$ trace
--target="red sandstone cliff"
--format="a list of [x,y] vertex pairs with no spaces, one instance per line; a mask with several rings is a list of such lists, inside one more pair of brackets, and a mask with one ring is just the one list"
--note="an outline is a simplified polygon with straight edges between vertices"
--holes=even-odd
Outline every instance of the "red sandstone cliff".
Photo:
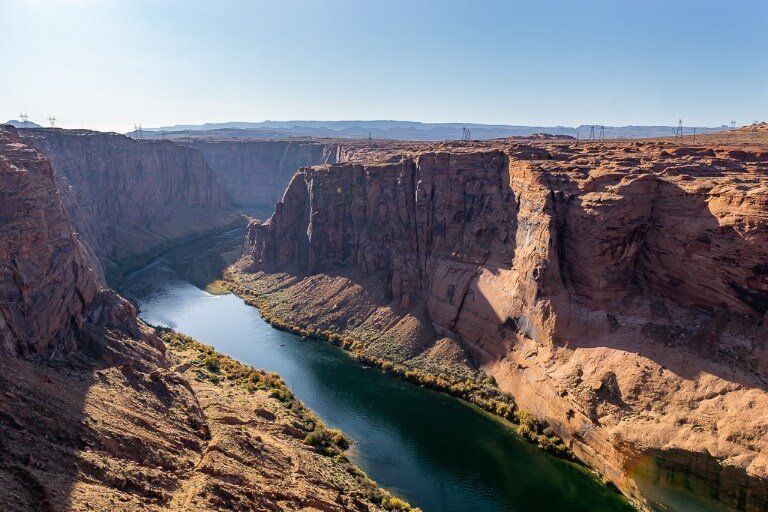
[[39,150],[51,160],[57,184],[61,192],[65,207],[76,229],[92,248],[109,272],[120,266],[134,266],[164,248],[185,239],[197,237],[235,222],[238,216],[220,179],[196,150],[167,141],[148,141],[134,140],[121,135],[83,130],[37,129],[21,131],[23,141]]
[[453,371],[457,361],[468,360],[494,377],[501,387],[568,441],[576,454],[636,499],[664,501],[647,479],[663,478],[741,510],[763,510],[768,504],[768,334],[765,316],[768,309],[768,152],[765,147],[685,147],[661,143],[576,144],[543,143],[448,147],[435,151],[410,151],[398,163],[334,165],[303,169],[295,175],[269,222],[250,224],[239,278],[259,294],[274,314],[361,339],[369,353],[434,372]]
[[232,140],[184,139],[177,142],[199,150],[207,162],[221,177],[235,204],[241,207],[258,210],[266,208],[270,210],[279,199],[296,170],[302,167],[325,163],[335,163],[338,158],[338,144],[300,140],[292,141]]
[[0,242],[0,353],[23,356],[61,354],[72,349],[73,337],[78,327],[82,325],[87,310],[99,290],[99,281],[87,266],[85,255],[70,226],[54,183],[50,162],[31,148],[22,144],[15,128],[3,124],[0,128],[0,228],[3,234]]

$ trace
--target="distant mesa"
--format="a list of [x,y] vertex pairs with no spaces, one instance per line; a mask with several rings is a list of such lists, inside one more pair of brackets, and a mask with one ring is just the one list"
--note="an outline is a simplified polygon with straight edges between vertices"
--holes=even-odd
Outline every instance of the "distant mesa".
[[10,120],[5,123],[6,124],[13,126],[17,128],[42,128],[42,126],[38,124],[31,121],[21,121],[13,119],[15,120]]
[[[567,136],[583,139],[596,138],[599,132],[601,139],[666,137],[675,135],[678,126],[606,126],[586,124],[577,127],[561,126],[536,126],[459,123],[427,123],[408,121],[380,120],[356,121],[296,121],[234,122],[210,123],[195,125],[177,125],[153,128],[144,128],[141,133],[131,132],[126,135],[136,138],[184,138],[279,139],[302,137],[307,138],[337,138],[352,139],[356,138],[386,140],[431,141],[461,140],[463,128],[468,128],[474,141],[515,137],[528,137],[540,134],[562,137]],[[727,125],[716,127],[683,127],[685,132],[711,133],[728,130]]]

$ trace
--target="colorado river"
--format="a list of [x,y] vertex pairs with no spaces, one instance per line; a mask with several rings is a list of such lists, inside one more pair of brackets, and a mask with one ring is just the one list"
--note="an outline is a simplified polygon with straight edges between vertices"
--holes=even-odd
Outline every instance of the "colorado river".
[[152,324],[171,327],[250,365],[279,373],[300,399],[330,426],[344,431],[355,442],[349,456],[381,485],[427,512],[505,511],[511,510],[523,512],[579,511],[590,512],[632,510],[621,498],[580,467],[554,458],[518,438],[505,423],[454,398],[402,381],[359,363],[337,348],[325,343],[306,341],[292,334],[276,330],[260,318],[259,312],[233,295],[212,295],[196,287],[179,275],[167,259],[159,259],[150,265],[128,276],[121,291],[139,305],[141,318]]

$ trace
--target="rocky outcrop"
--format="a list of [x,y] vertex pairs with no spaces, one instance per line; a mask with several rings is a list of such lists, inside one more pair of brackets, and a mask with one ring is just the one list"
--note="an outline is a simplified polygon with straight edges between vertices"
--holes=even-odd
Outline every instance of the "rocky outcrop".
[[461,350],[469,363],[494,377],[499,386],[569,443],[573,452],[638,501],[666,501],[646,489],[667,480],[741,510],[763,510],[768,504],[768,335],[765,318],[768,302],[768,151],[762,146],[688,147],[666,143],[578,144],[562,141],[454,146],[407,152],[396,162],[334,165],[303,169],[295,175],[269,222],[249,225],[245,256],[236,270],[240,282],[291,323],[308,323],[361,340],[364,350],[388,359],[437,372],[452,372]]
[[37,129],[21,131],[23,141],[39,150],[51,160],[57,184],[61,192],[65,207],[77,231],[87,242],[106,269],[109,276],[116,277],[124,269],[134,267],[174,244],[222,229],[238,221],[239,216],[218,176],[207,164],[199,152],[168,141],[149,141],[135,140],[121,135],[83,130]]
[[95,298],[100,286],[97,277],[88,269],[85,255],[64,211],[54,181],[50,162],[39,153],[22,143],[15,128],[3,124],[0,128],[0,268],[0,352],[12,355],[30,356],[41,354],[60,354],[71,350],[75,331],[83,323],[86,311]]
[[246,209],[253,209],[258,213],[265,208],[270,210],[279,199],[296,170],[302,167],[325,163],[335,163],[338,158],[338,144],[303,140],[287,141],[183,139],[180,143],[194,148],[200,151],[209,165],[221,176],[225,185],[235,204]]

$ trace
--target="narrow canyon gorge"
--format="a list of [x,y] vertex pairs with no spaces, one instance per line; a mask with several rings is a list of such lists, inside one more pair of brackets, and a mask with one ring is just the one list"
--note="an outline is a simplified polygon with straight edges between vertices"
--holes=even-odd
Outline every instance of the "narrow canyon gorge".
[[768,1],[716,2],[468,2],[250,1],[203,2],[0,0],[0,25],[6,49],[0,98],[0,512],[768,512],[768,86]]
[[167,248],[186,240],[198,238],[244,221],[235,208],[220,176],[213,171],[199,152],[171,142],[135,140],[119,134],[77,130],[34,129],[20,131],[22,141],[38,150],[51,160],[57,185],[67,213],[89,252],[95,256],[100,265],[93,265],[115,278],[127,269],[138,267]]
[[[409,510],[409,506],[381,489],[347,458],[344,435],[329,429],[293,395],[279,376],[248,367],[182,335],[143,323],[134,305],[115,292],[128,274],[183,243],[246,228],[226,256],[215,254],[227,286],[277,327],[340,344],[361,361],[471,401],[532,431],[523,435],[560,456],[580,460],[642,509],[670,505],[655,491],[659,482],[709,498],[730,510],[764,511],[768,506],[768,144],[760,138],[702,138],[697,145],[664,139],[590,142],[544,135],[487,141],[425,142],[329,139],[261,140],[187,136],[171,140],[131,138],[114,133],[46,128],[22,129],[1,125],[0,146],[0,501],[13,511],[116,510]],[[207,257],[202,250],[191,255],[195,265]]]

